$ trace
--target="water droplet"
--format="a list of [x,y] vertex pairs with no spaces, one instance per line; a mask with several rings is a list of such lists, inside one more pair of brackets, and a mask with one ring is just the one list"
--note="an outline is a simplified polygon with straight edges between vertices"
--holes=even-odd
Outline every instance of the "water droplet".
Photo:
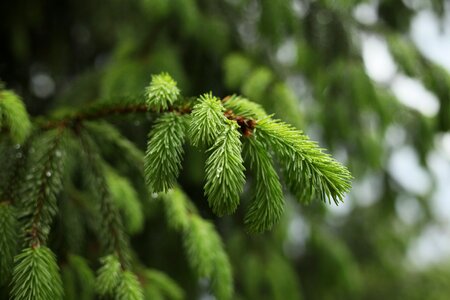
[[220,176],[219,172],[216,176],[218,179]]
[[152,198],[157,198],[158,196],[158,194],[157,193],[153,193],[151,194]]
[[141,121],[138,120],[134,121],[134,125],[137,126],[141,125],[140,124],[140,122]]
[[16,153],[16,158],[18,158],[19,159],[23,157],[23,154],[21,152],[17,152],[19,153]]
[[21,147],[21,145],[20,144],[16,144],[14,147],[16,148],[14,149],[20,149]]
[[52,176],[52,172],[51,171],[47,171],[46,174],[47,177],[51,177]]
[[58,157],[61,157],[62,155],[61,151],[60,150],[56,150],[55,154],[57,158]]

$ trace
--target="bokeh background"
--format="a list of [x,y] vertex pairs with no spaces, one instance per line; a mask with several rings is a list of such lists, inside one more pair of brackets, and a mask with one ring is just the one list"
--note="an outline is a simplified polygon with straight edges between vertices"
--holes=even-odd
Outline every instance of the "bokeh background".
[[[79,107],[91,102],[114,96],[140,94],[149,82],[151,74],[166,71],[174,77],[185,95],[195,95],[210,91],[221,98],[237,92],[261,104],[271,113],[303,130],[351,170],[354,177],[353,188],[343,204],[338,206],[316,202],[309,205],[298,204],[289,194],[284,220],[271,232],[261,235],[246,235],[242,225],[242,209],[235,216],[218,218],[211,214],[202,193],[204,156],[188,147],[180,183],[206,217],[214,221],[223,238],[233,264],[237,299],[450,299],[450,2],[443,0],[155,0],[104,1],[94,0],[18,0],[0,2],[0,79],[23,98],[31,115],[36,116],[58,110]],[[202,281],[198,282],[191,272],[183,255],[179,236],[168,230],[158,205],[142,199],[147,219],[145,229],[132,238],[139,257],[146,265],[161,269],[178,281],[187,293],[187,299],[213,299]],[[131,117],[125,120],[111,120],[128,137],[143,149],[150,124],[144,119]],[[108,160],[120,162],[120,153],[112,153]],[[249,198],[244,192],[242,208]]]

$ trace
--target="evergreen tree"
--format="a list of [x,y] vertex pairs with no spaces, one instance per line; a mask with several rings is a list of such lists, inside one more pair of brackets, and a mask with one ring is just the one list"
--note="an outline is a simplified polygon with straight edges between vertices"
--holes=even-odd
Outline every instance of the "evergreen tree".
[[[436,135],[450,130],[450,74],[420,52],[407,34],[414,13],[430,8],[438,18],[445,16],[445,1],[379,1],[283,0],[269,1],[135,0],[127,2],[64,1],[20,1],[0,5],[2,46],[0,50],[0,168],[0,299],[195,299],[209,295],[224,299],[446,299],[449,292],[450,268],[444,265],[420,270],[409,267],[404,259],[417,235],[435,221],[429,200],[431,194],[413,195],[424,216],[410,225],[400,221],[396,205],[407,192],[385,167],[393,150],[382,141],[394,126],[406,129],[405,140],[415,148],[425,169]],[[401,73],[417,79],[438,97],[440,107],[436,117],[426,117],[399,103],[389,88],[372,80],[363,67],[360,34],[372,34],[384,40]],[[376,200],[370,207],[354,204],[361,195],[351,190],[352,182],[358,184],[373,173],[380,183],[372,192]],[[360,22],[353,11],[362,4],[372,7],[378,18],[372,22]],[[350,208],[349,215],[337,219],[330,208],[337,205]]]

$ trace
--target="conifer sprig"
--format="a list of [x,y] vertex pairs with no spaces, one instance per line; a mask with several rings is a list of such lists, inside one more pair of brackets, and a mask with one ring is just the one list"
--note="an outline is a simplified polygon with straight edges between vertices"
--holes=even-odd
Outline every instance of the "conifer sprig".
[[241,154],[242,145],[240,139],[240,135],[238,131],[238,126],[236,122],[227,120],[227,125],[212,147],[208,150],[210,153],[206,163],[206,174],[205,193],[208,199],[209,204],[215,214],[220,216],[233,213],[236,209],[239,203],[240,192],[242,192],[245,181],[243,160]]
[[168,73],[162,73],[157,75],[153,75],[150,85],[146,88],[147,98],[147,103],[150,108],[155,108],[158,110],[166,110],[177,100],[180,95],[180,91],[177,86],[177,84]]
[[280,181],[275,169],[274,168],[272,159],[270,153],[266,150],[270,147],[261,140],[256,138],[256,136],[252,136],[246,140],[245,147],[246,160],[250,161],[250,166],[255,176],[253,195],[245,217],[245,223],[249,231],[254,232],[262,232],[271,229],[277,223],[283,214],[284,206],[284,198]]
[[121,264],[118,258],[114,255],[109,255],[102,258],[101,261],[102,265],[98,272],[96,284],[96,289],[99,294],[104,296],[110,294],[108,295],[112,295],[120,283],[121,278]]
[[347,169],[336,161],[315,143],[300,131],[281,121],[268,118],[259,121],[255,134],[255,138],[267,141],[275,152],[282,163],[283,171],[285,178],[287,184],[294,194],[302,201],[309,202],[313,197],[317,197],[323,201],[333,201],[337,204],[344,199],[345,193],[349,191],[351,176]]
[[142,274],[147,283],[144,288],[144,294],[146,297],[146,299],[161,299],[180,300],[184,299],[184,292],[176,282],[164,273],[157,270],[151,269],[147,269]]
[[13,273],[11,296],[15,300],[44,300],[53,299],[57,300],[62,299],[63,295],[62,283],[58,267],[55,256],[50,249],[44,246],[34,246],[36,247],[25,248],[20,254],[15,257],[15,265]]
[[87,175],[89,179],[88,182],[92,191],[97,197],[98,202],[97,209],[98,216],[100,220],[98,228],[98,236],[102,244],[105,253],[117,253],[120,263],[124,268],[128,267],[130,263],[129,243],[128,238],[124,231],[122,220],[116,205],[111,197],[105,174],[105,166],[99,154],[96,146],[89,135],[85,131],[78,134],[85,156],[85,162],[89,166],[85,167],[90,171]]
[[114,296],[114,299],[119,300],[144,300],[144,295],[143,290],[137,277],[134,273],[127,269],[123,269],[121,263],[116,255],[112,254],[102,258],[101,261],[102,265],[98,272],[97,280],[96,281],[97,293],[102,296]]
[[0,86],[0,133],[4,128],[10,131],[9,133],[14,142],[20,144],[24,142],[29,135],[31,131],[31,123],[28,114],[24,105],[19,96],[13,92],[8,90],[2,90]]
[[13,258],[16,253],[17,249],[17,242],[18,226],[17,219],[16,210],[10,202],[0,202],[0,287],[8,282],[10,278],[13,265]]
[[209,94],[201,95],[198,99],[198,103],[193,108],[191,115],[191,122],[188,133],[192,144],[196,146],[205,145],[209,146],[213,144],[216,139],[224,129],[226,123],[226,119],[224,115],[225,108],[222,105],[220,99]]
[[26,177],[21,198],[19,205],[20,211],[20,218],[23,222],[23,231],[26,244],[33,247],[45,243],[49,234],[52,221],[57,212],[57,196],[62,188],[62,182],[65,153],[63,146],[62,146],[65,133],[63,129],[56,129],[47,132],[41,136],[36,138],[33,144],[33,151],[30,155],[29,168],[29,173]]
[[[183,234],[184,247],[189,261],[192,267],[200,277],[211,278],[211,286],[216,297],[220,300],[232,299],[234,291],[232,269],[228,257],[225,251],[220,237],[214,228],[213,224],[205,220],[198,215],[195,206],[179,188],[174,188],[162,197],[166,208],[166,213],[168,221],[172,228]],[[173,220],[182,220],[182,222],[176,222]]]
[[140,284],[136,275],[130,271],[124,271],[121,276],[120,284],[118,285],[116,293],[116,300],[144,300],[144,296],[142,288]]
[[146,181],[151,192],[166,192],[175,185],[178,176],[181,168],[181,164],[182,156],[184,152],[183,147],[185,136],[185,132],[186,122],[184,117],[174,112],[163,114],[157,121],[150,133],[147,148],[145,159],[145,169]]

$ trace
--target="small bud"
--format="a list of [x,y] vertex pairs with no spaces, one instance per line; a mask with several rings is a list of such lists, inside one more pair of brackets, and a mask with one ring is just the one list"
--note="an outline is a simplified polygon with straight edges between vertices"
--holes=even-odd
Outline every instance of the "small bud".
[[155,108],[159,110],[165,110],[169,108],[178,98],[180,94],[180,90],[178,89],[177,84],[169,74],[165,73],[162,73],[158,75],[153,75],[150,85],[146,89],[147,99],[147,103],[150,108]]

